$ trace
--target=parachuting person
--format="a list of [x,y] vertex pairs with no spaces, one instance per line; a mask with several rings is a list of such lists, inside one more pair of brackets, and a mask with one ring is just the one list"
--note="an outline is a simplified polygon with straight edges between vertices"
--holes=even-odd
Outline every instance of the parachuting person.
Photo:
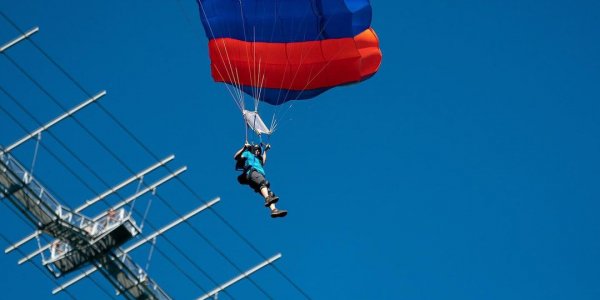
[[264,205],[270,209],[271,218],[285,217],[287,214],[287,210],[278,209],[275,204],[280,199],[270,190],[270,184],[266,178],[266,175],[264,169],[264,165],[266,162],[266,152],[270,149],[270,145],[268,143],[264,148],[259,145],[252,145],[246,142],[242,148],[235,153],[234,158],[236,161],[236,169],[243,171],[241,175],[238,176],[238,181],[242,184],[248,184],[256,192],[260,194],[264,197],[265,201]]
[[[271,193],[263,167],[266,157],[266,149],[252,147],[248,142],[248,129],[252,129],[259,138],[263,134],[270,137],[293,105],[292,101],[315,99],[330,89],[365,81],[375,75],[381,63],[382,55],[377,35],[371,26],[372,12],[370,0],[324,0],[320,1],[306,0],[285,1],[271,0],[197,0],[199,15],[208,39],[208,52],[210,59],[210,72],[214,81],[224,83],[244,119],[246,128],[246,145],[236,153],[235,158],[243,172],[238,178],[240,183],[249,185],[264,197],[273,217],[284,217],[286,212],[275,207],[278,198]],[[272,112],[271,125],[267,126],[259,115],[259,106],[267,104],[267,114]]]

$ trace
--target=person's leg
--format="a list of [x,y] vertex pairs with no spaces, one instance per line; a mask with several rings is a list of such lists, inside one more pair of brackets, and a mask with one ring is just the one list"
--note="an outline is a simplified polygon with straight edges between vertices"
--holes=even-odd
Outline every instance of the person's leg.
[[271,216],[272,218],[283,217],[287,215],[287,211],[278,209],[277,208],[275,204],[278,200],[278,197],[270,195],[269,190],[266,186],[262,186],[260,190],[264,198],[265,196],[265,206],[269,207],[269,208],[271,212]]
[[274,196],[267,186],[261,186],[260,192],[265,198],[265,206],[269,208],[271,212],[271,216],[272,218],[283,217],[287,215],[287,211],[278,209],[277,208],[275,204],[278,200],[279,198],[276,196]]
[[276,203],[279,199],[279,197],[275,196],[273,192],[269,189],[270,185],[269,181],[265,178],[263,174],[255,171],[251,173],[251,181],[255,183],[255,187],[256,192],[261,194],[265,200],[265,207],[269,207],[272,203]]
[[270,192],[268,181],[264,177],[263,175],[255,171],[250,174],[250,178],[251,186],[258,187],[254,189],[261,194],[265,200],[265,206],[270,208],[271,213],[271,217],[275,218],[279,217],[283,217],[287,215],[287,211],[283,210],[277,209],[275,205],[279,198]]
[[265,180],[263,175],[256,171],[252,171],[249,175],[248,181],[250,186],[255,192],[260,194],[266,199],[268,195],[268,191],[267,189],[266,194],[265,196],[265,191],[263,191],[264,184],[263,183]]
[[271,216],[272,218],[283,217],[287,215],[287,211],[285,210],[277,209],[276,205],[275,204],[278,200],[279,198],[272,193],[268,188],[267,186],[262,186],[261,189],[261,193],[265,198],[265,206],[269,207],[269,208],[271,212]]
[[270,195],[269,192],[268,188],[265,186],[261,186],[260,188],[260,192],[262,196],[266,199],[268,199]]

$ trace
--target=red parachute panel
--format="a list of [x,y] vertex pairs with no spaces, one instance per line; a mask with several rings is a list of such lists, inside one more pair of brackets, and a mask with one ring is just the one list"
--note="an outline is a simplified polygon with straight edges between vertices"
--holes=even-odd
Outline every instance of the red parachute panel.
[[210,40],[209,47],[212,75],[215,81],[224,82],[245,86],[256,86],[260,85],[264,88],[295,90],[307,90],[333,87],[339,85],[361,81],[372,75],[378,70],[382,57],[377,37],[373,29],[369,28],[353,38],[343,38],[314,41],[283,43],[248,42],[228,38],[219,38]]

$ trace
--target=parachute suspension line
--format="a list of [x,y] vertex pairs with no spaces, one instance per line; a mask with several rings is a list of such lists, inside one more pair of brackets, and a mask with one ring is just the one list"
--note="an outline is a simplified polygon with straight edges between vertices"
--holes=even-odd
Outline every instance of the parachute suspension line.
[[[245,109],[245,104],[243,92],[239,75],[238,69],[233,67],[229,54],[229,50],[224,40],[223,39],[221,47],[217,45],[216,49],[221,59],[226,65],[225,70],[227,77],[234,87],[235,87],[233,92],[227,84],[225,85],[237,106],[243,112]],[[211,39],[215,39],[214,31],[208,18],[202,1],[198,1],[201,11],[210,33]],[[250,50],[253,50],[253,63],[254,65],[253,72],[256,72],[256,44],[253,42],[253,49],[247,49],[246,52],[248,67],[251,68],[249,54]],[[247,40],[245,18],[242,1],[238,0],[240,7],[240,14],[242,21],[244,40]],[[260,99],[262,93],[262,89],[258,91],[253,91],[255,102],[254,109],[257,113]],[[256,86],[255,81],[257,81],[260,76],[260,69],[258,74],[255,73],[250,75],[251,84],[253,88]],[[222,70],[215,68],[216,72],[223,78]],[[253,28],[253,40],[256,41],[256,28]],[[248,140],[248,130],[246,126],[246,140]],[[264,76],[261,83],[261,86],[264,82]],[[261,62],[260,61],[259,66],[260,68]]]
[[259,85],[258,79],[258,75],[260,72],[260,64],[259,62],[259,67],[257,69],[256,62],[256,41],[255,28],[253,28],[253,57],[252,61],[253,65],[252,70],[252,76],[251,82],[253,87],[254,105],[254,111],[258,112],[258,107],[260,100],[258,93]]
[[[289,68],[289,59],[286,63],[280,85],[276,103],[276,107],[271,117],[271,122],[269,127],[271,132],[272,133],[268,135],[267,139],[267,143],[269,143],[271,135],[272,134],[274,133],[277,127],[277,113],[279,110],[279,100],[281,95],[281,91]],[[273,23],[270,40],[272,43],[276,27],[277,22],[277,18],[273,18]],[[265,77],[264,75],[263,81],[265,80],[266,76]],[[266,75],[266,71],[265,74]]]
[[270,142],[270,140],[272,132],[271,130],[271,134],[266,134],[267,138],[266,136],[266,143],[263,143],[263,139],[261,134],[259,137],[261,146],[264,145],[269,144]]
[[[256,46],[256,27],[253,27],[253,41],[252,45],[253,55],[252,61],[253,65],[252,67],[251,84],[253,90],[254,104],[254,112],[258,113],[262,94],[264,81],[266,74],[261,74],[262,61],[262,57],[258,58],[258,65],[257,67]],[[255,123],[253,127],[256,128],[256,123],[257,121],[255,117],[254,121]],[[245,28],[245,20],[243,19],[243,25]],[[243,18],[243,10],[241,10]],[[249,64],[249,59],[247,59],[247,60]]]
[[274,131],[276,127],[278,122],[277,121],[278,117],[277,116],[279,112],[281,109],[279,106],[279,101],[283,87],[284,82],[290,68],[289,67],[289,62],[288,60],[284,69],[284,73],[282,79],[281,78],[281,83],[278,94],[277,99],[277,105],[274,112],[272,116],[271,127],[272,132]]
[[[259,80],[258,89],[258,98],[260,102],[260,100],[262,96],[262,92],[265,90],[263,89],[266,77],[266,71],[262,73],[262,76],[258,75],[260,76]],[[262,57],[259,61],[259,75],[260,73],[260,68],[262,60]]]
[[[235,69],[231,63],[231,60],[229,56],[229,52],[225,40],[222,40],[223,47],[225,51],[225,53],[227,60],[227,65],[230,67],[226,70],[231,73],[231,76],[229,77],[229,81],[233,83],[234,89],[236,93],[237,98],[236,100],[238,103],[238,109],[239,107],[242,111],[243,110],[245,106],[244,101],[243,94],[240,87],[241,87],[239,73],[237,67]],[[222,57],[222,61],[225,62],[223,58]]]
[[[215,39],[214,31],[213,30],[209,20],[206,14],[206,12],[202,3],[202,1],[197,1],[202,11],[202,13],[207,24],[209,28],[210,34],[213,40],[214,39]],[[224,59],[221,51],[219,47],[217,47],[217,49],[221,58],[222,61],[224,61]],[[227,73],[227,77],[231,80],[232,79],[231,74],[230,74],[228,69],[226,69]],[[217,67],[217,71],[219,72],[220,76],[221,74]]]
[[[311,82],[330,64],[332,60],[329,60],[317,73],[302,89],[296,98],[300,98],[303,93]],[[278,127],[279,123],[277,120],[285,120],[285,116],[290,112],[294,104],[295,103],[291,103],[283,113],[282,117],[275,118],[273,119],[275,124],[273,124],[274,130]],[[307,56],[301,56],[300,63],[298,67],[292,80],[292,84],[294,82],[299,72],[300,68],[303,64]],[[315,38],[321,36],[331,19],[328,19],[321,27],[320,31]],[[304,53],[310,53],[315,46],[317,44],[315,43],[310,46],[310,48]],[[284,100],[289,95],[290,89],[285,93]],[[341,51],[341,47],[336,55],[337,56]],[[276,114],[280,113],[277,109]],[[279,100],[279,94],[278,97]],[[306,30],[305,33],[306,35]],[[281,89],[280,92],[281,94]]]
[[[203,5],[201,1],[197,1],[208,26],[212,39],[214,39],[215,35]],[[228,91],[234,101],[237,105],[240,110],[243,110],[243,108],[239,103],[240,96],[236,93],[234,92],[240,92],[238,91],[233,92],[229,86],[230,85],[224,84],[224,85]],[[217,50],[222,61],[225,61],[224,58],[223,54],[219,46],[217,44]],[[231,74],[229,69],[226,68],[226,74],[230,81],[234,81],[232,79],[232,74]],[[215,68],[220,77],[224,77],[219,68]],[[226,49],[226,44],[225,47]],[[235,96],[234,93],[236,94]]]
[[[240,82],[238,69],[234,68],[229,57],[227,46],[224,40],[222,42],[227,60],[226,68],[227,72],[232,75],[228,75],[229,80],[234,87],[233,90],[235,94],[233,98],[241,112],[243,111],[245,106],[243,99],[243,95],[240,89]],[[222,57],[222,61],[225,62],[225,61]],[[229,84],[224,84],[227,85]]]
[[[301,56],[300,63],[292,79],[293,84],[299,72],[300,68],[300,66],[302,66],[304,59],[308,56],[303,56],[303,54],[307,54],[310,53],[315,44],[312,44],[309,49],[309,51],[304,51],[304,52]],[[313,39],[313,40],[319,37],[322,33],[324,29],[324,26],[319,33]],[[304,40],[306,40],[307,27],[304,27],[304,31],[303,36],[304,34]],[[284,97],[284,100],[288,95],[290,90],[288,89]],[[278,102],[279,100],[281,95],[281,87],[280,90],[278,96]],[[286,69],[289,64],[289,59],[286,65]],[[283,79],[282,81],[282,86],[280,86],[283,87]],[[304,23],[305,22],[301,22],[300,24]],[[306,17],[307,16],[303,17],[306,18]]]
[[249,143],[248,142],[248,127],[249,127],[246,122],[245,119],[246,118],[243,118],[244,122],[245,132],[245,144]]
[[[258,95],[258,99],[261,99],[262,94],[264,91],[264,83],[266,79],[266,72],[264,72],[261,77],[259,83],[258,87],[259,87]],[[269,136],[273,133],[275,129],[274,126],[276,122],[275,119],[276,115],[274,114],[273,113],[271,119],[272,117],[271,123],[268,127],[270,133],[266,134]],[[260,69],[260,65],[259,63],[259,67]]]
[[[329,60],[321,69],[317,71],[317,72],[305,85],[300,91],[298,95],[299,98],[304,92],[310,83],[318,77],[329,65],[332,61],[333,60]],[[293,107],[294,103],[291,103],[284,112],[282,118],[283,118],[288,114],[292,107]],[[341,51],[341,47],[336,54],[332,57],[336,57]]]
[[[258,114],[262,95],[264,82],[266,75],[262,69],[262,56],[257,59],[256,46],[256,29],[257,28],[253,27],[253,31],[252,56],[252,65],[250,65],[250,59],[248,56],[248,51],[246,52],[248,67],[251,71],[250,77],[253,100],[254,100],[254,112]],[[246,124],[252,128],[256,128],[261,118],[253,118],[253,124]],[[245,23],[243,9],[240,5],[240,11],[243,23],[244,29],[244,36],[245,34]],[[256,132],[258,136],[260,142],[262,142],[262,138],[261,133]],[[246,46],[246,50],[248,50]],[[269,131],[271,130],[269,127]]]
[[285,81],[285,77],[287,76],[288,69],[290,69],[289,66],[289,59],[286,63],[284,70],[284,72],[283,76],[281,80],[281,85],[280,85],[276,104],[278,105],[280,104],[279,101],[281,98],[281,94],[283,87],[283,85]]
[[[205,19],[208,25],[212,37],[214,40],[215,36],[212,27],[209,20],[208,19],[202,3],[203,2],[199,1],[197,2],[199,3]],[[230,85],[225,84],[225,86],[234,100],[237,100],[238,97],[236,89],[232,89],[228,86]],[[226,72],[227,77],[230,81],[234,81],[232,79],[232,72],[230,72],[230,70],[226,68],[225,70]],[[217,49],[220,57],[222,61],[225,61],[223,54],[220,47],[217,45]],[[224,77],[219,68],[215,68],[220,77]],[[233,96],[235,92],[236,96]]]
[[[222,40],[222,44],[224,48],[225,54],[225,58],[227,58],[227,62],[228,68],[226,67],[227,74],[228,74],[229,81],[233,82],[235,87],[239,89],[239,78],[234,77],[234,71],[237,73],[237,69],[234,70],[228,53],[227,44],[226,46],[225,40]],[[222,56],[221,59],[224,63],[225,61],[223,57]],[[239,95],[239,90],[235,92]]]
[[244,94],[241,89],[241,84],[238,83],[240,82],[241,82],[238,70],[236,67],[235,71],[236,81],[238,84],[236,86],[236,91],[238,94],[238,101],[240,104],[241,110],[244,110],[245,108]]
[[[313,79],[310,79],[300,91],[300,92],[298,95],[298,97],[300,97],[313,80],[314,80],[326,69],[333,60],[329,60],[321,69],[317,71],[316,75],[311,78]],[[283,116],[287,115],[287,114],[290,110],[294,104],[292,103],[285,111]],[[333,56],[334,58],[338,56],[341,52],[342,49],[340,48],[337,53]]]
[[[245,16],[243,9],[243,5],[241,0],[238,0],[240,8],[240,15],[244,37],[244,41],[247,41]],[[246,59],[248,66],[249,70],[251,68],[250,64],[249,53],[248,45],[246,43],[245,49],[246,55]],[[254,61],[255,59],[255,28],[252,29],[254,33],[252,50],[254,54]],[[254,83],[253,77],[252,75],[250,76],[251,86],[253,90],[253,95],[255,95],[254,88],[255,84]]]
[[[233,70],[229,71],[231,70],[227,67],[225,70],[227,76],[231,82],[234,82],[234,87],[236,88],[230,88],[228,84],[223,85],[226,87],[230,94],[232,98],[238,107],[238,109],[243,110],[243,101],[240,100],[241,96],[237,84],[240,80],[235,77],[234,78]],[[225,61],[220,48],[219,46],[216,46],[222,61]],[[221,78],[223,75],[219,69],[220,68],[215,68],[215,69]],[[224,48],[227,45],[223,42]],[[236,74],[237,72],[237,68],[236,70]],[[241,104],[239,103],[242,102]]]
[[[231,96],[231,97],[234,101],[236,105],[241,110],[244,108],[241,108],[239,103],[238,100],[237,92],[235,96],[233,91],[232,93],[232,89],[226,84],[224,84],[224,85],[228,91]],[[218,68],[215,68],[220,77],[224,77]]]
[[[294,83],[297,76],[299,74],[300,68],[303,64],[309,53],[311,53],[315,45],[320,44],[318,43],[312,43],[310,47],[309,46],[308,51],[303,51],[305,55],[301,55],[300,63],[299,64],[297,68],[291,83],[293,84]],[[312,39],[317,39],[318,37],[322,35],[323,32],[327,26],[329,19],[321,28],[317,35]],[[284,100],[289,95],[290,91],[290,89],[288,89],[285,95]],[[306,40],[306,36],[307,28],[304,28],[304,37]]]
[[[238,96],[236,100],[238,104],[238,109],[243,110],[245,106],[244,104],[242,91],[241,90],[241,86],[238,69],[233,67],[231,60],[229,56],[229,51],[226,44],[223,38],[222,43],[227,61],[228,68],[226,67],[228,74],[230,73],[232,74],[227,76],[229,76],[229,81],[232,82],[235,88],[236,95]],[[222,61],[225,62],[221,53],[220,47],[218,48]],[[230,36],[231,34],[230,28],[228,29]],[[241,6],[241,1],[240,4]]]
[[234,100],[237,106],[240,111],[243,111],[245,108],[244,98],[242,93],[239,88],[239,85],[237,84],[240,80],[239,81],[239,76],[238,69],[236,68],[234,73],[232,70],[232,74],[233,72],[235,76],[234,86],[235,86],[234,90],[236,95],[235,94]]
[[[313,43],[308,49],[308,51],[303,51],[300,58],[300,62],[295,71],[291,82],[293,85],[299,73],[300,69],[308,55],[312,51],[316,44],[317,43]],[[289,104],[281,117],[276,116],[281,112],[282,107],[278,107],[274,113],[274,119],[273,117],[272,127],[275,128],[278,126],[277,120],[284,118],[293,106],[293,103]],[[313,39],[315,39],[321,36],[329,21],[329,19],[320,29],[320,30],[317,34]],[[279,91],[277,101],[279,102],[280,97],[283,86],[284,79],[282,79],[282,83]],[[284,77],[287,73],[287,71],[289,64],[289,59],[284,70]],[[291,90],[288,88],[283,99],[287,98]],[[307,28],[305,26],[304,31],[304,38],[306,39]]]
[[258,108],[259,106],[262,87],[262,83],[263,83],[261,79],[259,79],[261,68],[260,70],[261,64],[261,59],[259,59],[258,69],[257,67],[256,70],[256,75],[257,77],[255,83],[256,89],[255,87],[255,92],[256,94],[254,96],[255,98],[254,109],[257,113],[258,112]]
[[[328,60],[326,64],[318,71],[316,75],[312,77],[312,79],[308,81],[302,89],[299,95],[301,95],[306,89],[310,83],[316,79],[329,65],[333,60],[333,59],[329,60]],[[333,57],[334,58],[338,56],[341,52],[342,48],[340,47],[337,52]]]
[[[273,114],[270,126],[271,133],[274,133],[277,128],[278,124],[278,123],[275,117],[275,114]],[[270,139],[270,134],[269,137]]]
[[[225,87],[240,110],[241,109],[242,109],[239,104],[238,99],[237,93],[236,89],[231,90],[233,89],[226,84],[225,83]],[[217,68],[215,68],[220,77],[224,77],[220,70]],[[230,78],[231,76],[228,74],[226,75]],[[217,50],[218,48],[220,53],[220,50],[217,46]]]

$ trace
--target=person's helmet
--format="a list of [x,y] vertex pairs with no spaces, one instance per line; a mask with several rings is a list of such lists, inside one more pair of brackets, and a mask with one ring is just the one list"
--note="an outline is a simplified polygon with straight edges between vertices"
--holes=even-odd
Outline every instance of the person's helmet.
[[250,148],[251,152],[254,153],[258,150],[261,154],[262,152],[262,150],[260,146],[255,144],[253,145],[251,145]]

